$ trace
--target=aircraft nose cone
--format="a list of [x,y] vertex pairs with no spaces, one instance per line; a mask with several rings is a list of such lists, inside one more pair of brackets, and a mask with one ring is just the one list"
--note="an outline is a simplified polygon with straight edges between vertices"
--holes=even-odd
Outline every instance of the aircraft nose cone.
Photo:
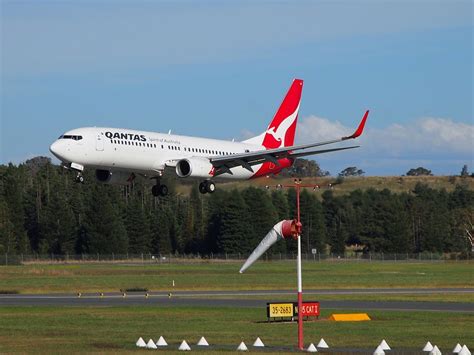
[[52,145],[51,143],[50,149],[49,147],[51,153],[59,159],[61,159],[60,154],[60,149],[59,145],[60,145],[58,141],[55,141]]

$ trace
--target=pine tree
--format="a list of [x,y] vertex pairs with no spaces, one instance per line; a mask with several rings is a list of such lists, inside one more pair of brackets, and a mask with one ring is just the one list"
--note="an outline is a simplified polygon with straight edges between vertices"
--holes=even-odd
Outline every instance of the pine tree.
[[219,191],[213,194],[226,197],[215,199],[218,204],[213,212],[212,221],[213,225],[209,232],[214,233],[216,251],[220,253],[227,253],[231,254],[242,253],[248,253],[252,247],[252,240],[248,239],[252,234],[251,227],[253,226],[249,222],[249,210],[242,196],[238,190],[233,190],[230,192],[221,192]]
[[314,194],[311,194],[305,189],[301,191],[300,198],[301,220],[303,227],[301,238],[302,238],[302,250],[309,254],[314,248],[320,251],[324,251],[326,242],[326,228],[323,211],[321,203]]
[[[273,205],[269,194],[264,190],[252,187],[249,187],[244,190],[241,193],[246,205],[248,206],[249,218],[245,220],[251,227],[246,238],[251,251],[255,248],[271,229],[278,221],[278,215],[277,211]],[[275,247],[274,249],[269,252],[275,252]]]
[[173,211],[167,206],[161,203],[152,216],[151,226],[152,244],[151,248],[153,253],[158,253],[162,255],[169,254],[173,252],[171,241],[172,236],[171,235],[172,229],[175,222],[175,217]]
[[95,185],[92,189],[87,202],[88,210],[87,208],[83,224],[84,228],[83,233],[83,248],[87,250],[91,253],[102,253],[106,254],[117,253],[125,254],[127,252],[129,243],[121,212],[114,199],[110,195],[109,186]]
[[348,238],[348,234],[345,222],[345,216],[343,204],[343,199],[334,196],[331,190],[328,190],[323,193],[323,206],[327,235],[327,240],[331,248],[331,252],[337,254],[344,254],[346,242]]
[[124,217],[128,240],[128,251],[132,254],[150,253],[152,251],[151,244],[151,235],[147,217],[146,216],[141,200],[141,196],[136,196],[130,200],[126,208]]
[[5,227],[8,234],[8,249],[10,253],[26,253],[29,249],[29,245],[26,231],[24,227],[25,213],[25,208],[24,199],[27,186],[28,177],[28,173],[25,167],[23,166],[16,167],[11,164],[3,171],[1,176],[3,191],[2,193],[4,201],[6,205],[4,218],[6,222]]

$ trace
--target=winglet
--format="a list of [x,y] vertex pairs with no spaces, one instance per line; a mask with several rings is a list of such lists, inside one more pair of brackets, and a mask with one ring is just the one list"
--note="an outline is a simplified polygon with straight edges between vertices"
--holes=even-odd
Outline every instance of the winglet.
[[362,133],[364,129],[367,118],[368,118],[369,110],[367,110],[364,115],[358,127],[354,133],[350,136],[344,137],[342,138],[343,140],[352,139],[359,137]]

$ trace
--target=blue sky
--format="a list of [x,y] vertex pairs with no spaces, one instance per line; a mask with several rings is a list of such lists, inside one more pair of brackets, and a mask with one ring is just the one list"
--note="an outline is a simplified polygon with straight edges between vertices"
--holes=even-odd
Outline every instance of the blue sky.
[[440,175],[458,174],[465,163],[474,171],[473,60],[473,3],[469,1],[288,1],[170,2],[148,1],[3,1],[1,5],[1,90],[0,163],[18,163],[37,155],[50,155],[48,147],[63,131],[80,126],[107,126],[159,131],[226,139],[241,139],[262,132],[268,124],[293,78],[297,77],[305,80],[296,141],[300,143],[333,138],[351,131],[357,124],[366,108],[371,110],[366,134],[360,139],[361,148],[356,151],[335,153],[316,157],[322,168],[336,174],[348,166],[356,166],[371,175],[400,175],[414,167],[423,166]]

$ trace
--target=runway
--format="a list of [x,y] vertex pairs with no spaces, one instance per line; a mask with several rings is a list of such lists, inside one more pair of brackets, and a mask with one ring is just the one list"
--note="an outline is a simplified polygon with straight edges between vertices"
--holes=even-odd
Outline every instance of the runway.
[[[120,293],[104,293],[102,297],[99,293],[78,295],[74,294],[32,294],[0,295],[0,307],[15,306],[146,306],[144,305],[174,307],[179,306],[202,307],[265,307],[267,302],[274,301],[273,297],[278,297],[278,301],[282,301],[281,296],[288,296],[284,299],[292,302],[295,298],[295,291],[283,290],[251,290],[247,291],[178,291],[141,293],[129,293],[124,296]],[[359,311],[368,310],[428,311],[474,313],[474,303],[417,301],[388,301],[324,300],[320,302],[322,308]],[[362,289],[304,290],[304,299],[308,301],[318,301],[318,295],[330,295],[397,294],[401,295],[438,294],[474,294],[474,288],[433,288],[427,289],[399,288],[397,289]]]

